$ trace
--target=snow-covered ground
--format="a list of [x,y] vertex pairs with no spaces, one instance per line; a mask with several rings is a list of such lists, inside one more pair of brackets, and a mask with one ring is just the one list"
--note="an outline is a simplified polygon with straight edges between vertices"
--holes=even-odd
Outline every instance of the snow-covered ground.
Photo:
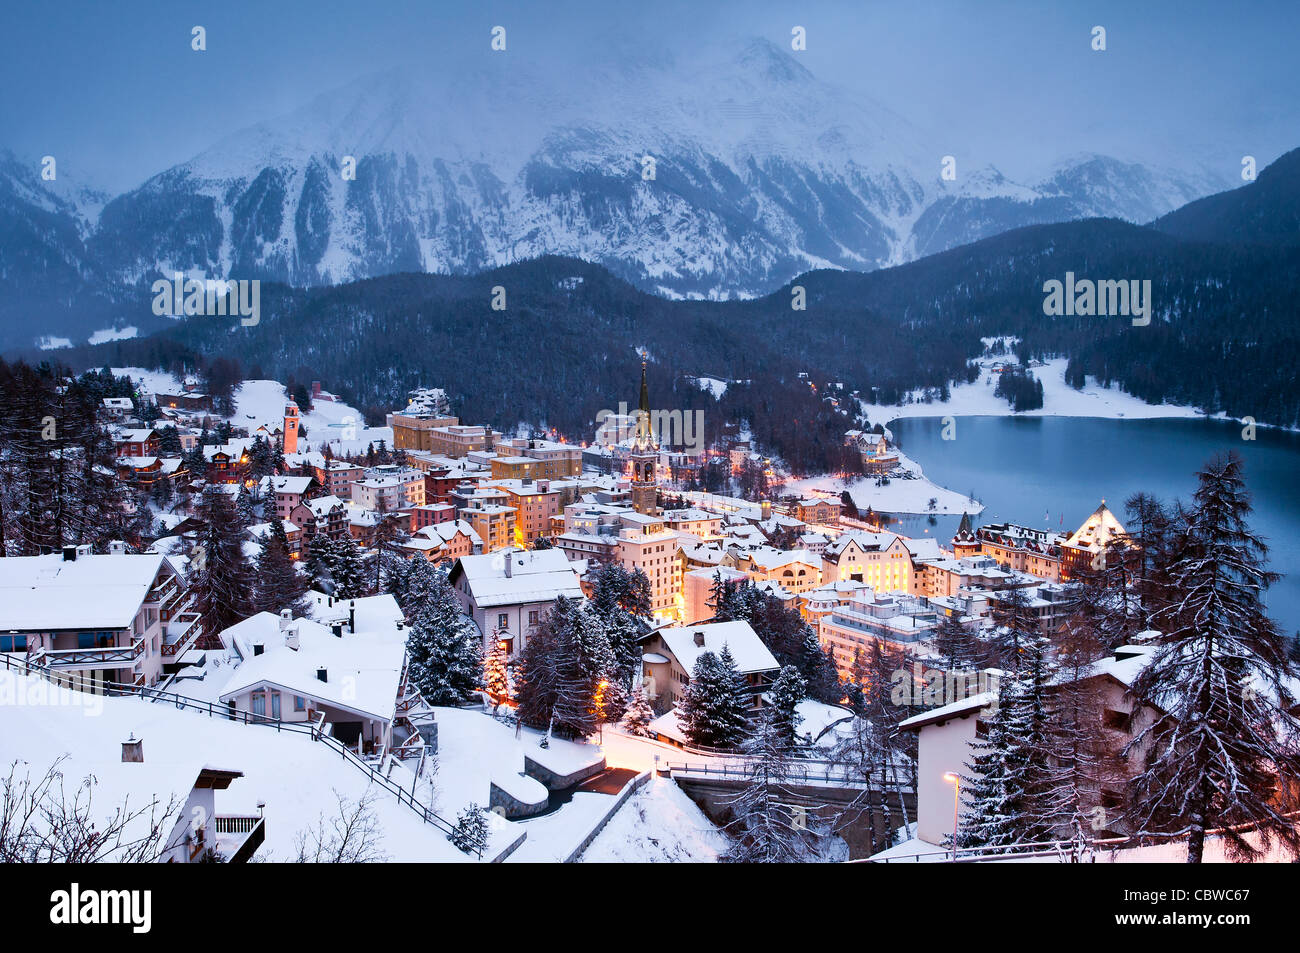
[[110,369],[114,375],[129,377],[138,387],[142,386],[147,392],[155,395],[161,393],[179,393],[181,389],[181,382],[172,374],[165,372],[145,369],[138,367],[114,367]]
[[[377,446],[381,440],[391,449],[393,442],[393,433],[390,427],[367,427],[359,411],[340,401],[314,400],[311,412],[300,415],[308,435],[300,442],[299,453],[309,449],[319,450],[329,443],[336,453],[364,452],[372,442]],[[286,398],[284,385],[274,380],[246,380],[235,393],[236,411],[231,423],[251,430],[261,425],[282,425]]]
[[[317,399],[310,412],[301,414],[301,421],[307,434],[300,442],[299,451],[321,450],[328,442],[336,453],[364,453],[370,444],[378,445],[381,440],[391,449],[393,442],[392,428],[386,427],[367,427],[359,410],[337,400]],[[281,426],[287,399],[284,384],[273,380],[246,380],[235,392],[236,411],[231,420],[232,425],[252,430],[262,425]],[[136,367],[111,368],[115,375],[126,376],[153,394],[180,392],[181,384],[173,374]]]
[[728,837],[708,820],[699,807],[670,779],[652,776],[649,782],[626,801],[580,858],[580,862],[601,863],[690,862],[715,862],[728,845]]
[[452,818],[471,803],[486,807],[489,802],[489,786],[492,781],[517,795],[530,791],[545,798],[545,787],[531,778],[521,780],[525,754],[555,770],[567,773],[599,759],[601,752],[593,746],[553,738],[548,749],[540,749],[541,733],[523,727],[517,739],[514,728],[478,710],[440,707],[435,709],[438,726],[438,772],[435,780],[436,802],[432,807],[444,816]]
[[138,330],[134,325],[121,328],[102,329],[95,332],[88,339],[88,344],[95,345],[112,341],[136,338]]
[[[1194,408],[1170,404],[1151,405],[1115,387],[1103,388],[1090,376],[1083,390],[1076,390],[1065,382],[1066,358],[1048,360],[1041,366],[1032,368],[1033,375],[1043,383],[1044,405],[1041,409],[1023,412],[1024,416],[1062,416],[1140,419],[1202,416]],[[952,386],[950,401],[888,405],[862,404],[861,409],[871,423],[885,423],[898,418],[958,416],[1007,416],[1013,413],[1007,400],[994,396],[997,375],[990,366],[984,366],[977,382]],[[1015,363],[1014,354],[994,360],[1006,360]]]
[[72,347],[72,342],[69,338],[54,336],[43,336],[37,340],[38,347],[42,350],[53,350]]
[[[106,816],[127,797],[133,810],[156,795],[165,802],[173,794],[183,802],[203,766],[242,772],[227,790],[217,792],[217,813],[256,815],[259,802],[264,803],[266,840],[255,856],[260,859],[286,861],[294,859],[298,834],[338,815],[338,794],[352,803],[371,792],[379,830],[376,846],[389,860],[412,862],[458,862],[470,859],[451,845],[443,834],[382,788],[372,786],[366,774],[308,735],[237,723],[134,698],[107,698],[51,688],[43,680],[0,669],[0,763],[22,760],[36,779],[61,755],[69,755],[62,767],[69,795],[90,774],[97,778],[93,808]],[[121,763],[121,744],[130,736],[143,741],[143,765]],[[147,781],[132,781],[138,767]]]
[[[868,506],[876,513],[903,514],[959,514],[965,512],[976,514],[983,510],[983,504],[960,493],[940,486],[924,476],[921,466],[899,451],[900,465],[915,476],[911,479],[892,477],[887,485],[877,486],[875,477],[859,477],[849,481],[830,475],[825,475],[786,483],[785,488],[788,492],[803,495],[828,495],[837,499],[846,488],[860,512],[865,512]],[[931,498],[936,502],[934,508],[929,507]]]

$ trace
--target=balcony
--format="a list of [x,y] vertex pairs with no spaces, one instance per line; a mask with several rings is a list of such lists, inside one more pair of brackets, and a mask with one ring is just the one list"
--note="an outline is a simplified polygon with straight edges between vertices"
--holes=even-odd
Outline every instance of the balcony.
[[202,630],[199,613],[195,612],[182,612],[168,623],[161,649],[162,656],[166,659],[174,659],[182,655],[195,644]]
[[145,600],[146,604],[154,604],[160,608],[165,608],[167,604],[179,594],[180,588],[176,577],[172,576],[150,591]]
[[144,648],[144,638],[135,638],[129,646],[116,645],[90,648],[42,649],[35,653],[37,663],[55,670],[79,669],[83,670],[100,669],[117,669],[131,667],[142,657]]
[[246,863],[265,840],[265,819],[259,815],[217,815],[212,818],[213,824],[211,839],[205,836],[191,844],[191,860],[198,860],[207,847],[213,846],[226,863]]

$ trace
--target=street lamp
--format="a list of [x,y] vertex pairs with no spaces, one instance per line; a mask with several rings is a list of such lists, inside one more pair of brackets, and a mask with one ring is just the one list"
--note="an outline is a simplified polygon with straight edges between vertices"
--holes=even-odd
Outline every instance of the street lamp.
[[943,775],[945,782],[950,783],[954,785],[954,828],[952,836],[953,861],[957,860],[957,842],[959,819],[960,787],[960,779],[958,775],[952,772],[948,772]]

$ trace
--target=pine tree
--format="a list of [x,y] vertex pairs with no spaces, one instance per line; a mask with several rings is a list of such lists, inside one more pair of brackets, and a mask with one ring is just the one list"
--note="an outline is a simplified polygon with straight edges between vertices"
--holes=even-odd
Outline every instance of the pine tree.
[[795,743],[800,716],[797,710],[798,705],[806,696],[806,682],[797,669],[792,666],[785,666],[781,670],[768,693],[773,714],[772,721],[788,746]]
[[521,720],[528,725],[547,728],[547,738],[554,730],[570,737],[584,737],[595,731],[599,724],[597,696],[601,691],[600,682],[608,681],[613,669],[613,657],[603,627],[592,612],[575,600],[559,596],[527,643],[516,671],[516,694]]
[[464,614],[445,573],[435,571],[432,592],[415,605],[407,644],[409,678],[429,705],[455,706],[467,702],[482,685],[482,657],[479,634],[473,620]]
[[622,722],[624,728],[631,734],[643,737],[649,737],[653,734],[648,727],[655,717],[648,695],[643,685],[639,685],[633,695]]
[[198,544],[202,554],[202,562],[191,586],[205,639],[210,641],[226,628],[252,614],[252,572],[243,549],[244,532],[238,521],[233,502],[229,495],[216,486],[208,486],[204,491],[195,515],[204,522]]
[[275,516],[264,539],[262,548],[257,557],[254,574],[253,611],[278,613],[284,609],[290,609],[296,617],[305,616],[307,609],[305,597],[308,589],[307,581],[296,567],[290,553],[288,540],[282,521]]
[[456,823],[449,837],[452,844],[464,853],[480,856],[488,846],[490,835],[488,824],[487,813],[481,806],[471,803],[458,814]]
[[726,644],[718,655],[707,650],[697,658],[691,680],[682,695],[678,707],[678,719],[688,739],[693,745],[722,748],[733,747],[745,737],[747,726],[746,718],[747,700],[737,668]]
[[368,593],[366,572],[361,550],[355,539],[347,534],[333,541],[331,560],[329,564],[329,573],[333,586],[332,593],[336,599],[351,599],[364,596]]
[[1049,678],[1046,664],[1044,640],[1034,639],[1025,645],[1021,673],[999,685],[996,711],[986,720],[987,738],[972,745],[975,756],[967,766],[970,775],[964,778],[964,800],[968,807],[963,814],[960,842],[965,846],[1003,847],[1047,839],[1062,818],[1055,798],[1058,776],[1047,696]]
[[941,613],[932,641],[932,649],[949,671],[961,671],[980,667],[982,645],[977,636],[956,617]]
[[484,660],[484,677],[485,689],[497,705],[509,699],[509,682],[507,664],[507,656],[501,640],[494,633],[490,640],[490,648]]
[[1022,649],[1036,636],[1037,624],[1031,611],[1028,598],[1022,589],[1016,588],[1001,592],[997,601],[992,606],[993,629],[986,643],[992,656],[990,663],[1011,672],[1018,672],[1022,663]]
[[[1190,507],[1178,507],[1166,565],[1156,567],[1161,586],[1152,622],[1161,632],[1154,654],[1131,688],[1140,703],[1164,714],[1138,733],[1125,751],[1143,753],[1146,769],[1133,781],[1134,817],[1140,830],[1167,829],[1188,834],[1188,863],[1201,863],[1207,830],[1220,828],[1233,859],[1252,859],[1276,839],[1293,852],[1300,850],[1300,836],[1287,812],[1296,809],[1294,780],[1300,773],[1300,726],[1290,712],[1294,703],[1286,684],[1289,673],[1284,638],[1263,607],[1262,594],[1278,576],[1266,568],[1267,546],[1247,523],[1252,508],[1237,454],[1212,459],[1200,472]],[[1253,845],[1235,826],[1252,825],[1263,843]]]

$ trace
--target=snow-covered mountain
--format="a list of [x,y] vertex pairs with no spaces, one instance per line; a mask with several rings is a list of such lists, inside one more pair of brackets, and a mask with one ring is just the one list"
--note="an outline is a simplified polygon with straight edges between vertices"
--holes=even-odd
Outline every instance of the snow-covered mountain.
[[[395,70],[324,95],[284,118],[231,135],[189,162],[161,173],[105,207],[90,246],[114,273],[129,281],[178,268],[220,274],[260,275],[306,286],[400,271],[471,272],[546,252],[597,261],[643,288],[671,295],[726,297],[759,294],[814,266],[872,270],[1021,225],[1105,214],[1144,222],[1225,184],[1092,155],[1064,163],[1040,183],[1015,184],[990,167],[941,182],[939,150],[921,130],[880,104],[819,81],[791,53],[758,39],[727,60],[695,67],[646,57],[588,66],[582,75],[532,71],[505,59],[453,75]],[[356,158],[356,180],[344,180],[344,157]],[[645,155],[654,158],[654,179],[645,178]]]
[[[519,58],[494,57],[474,67],[392,70],[322,95],[287,116],[231,134],[198,156],[111,200],[66,181],[42,184],[30,163],[0,162],[0,232],[10,236],[0,282],[10,308],[25,307],[34,285],[57,276],[57,307],[76,312],[76,278],[116,302],[116,288],[145,284],[177,269],[209,276],[262,277],[305,287],[404,271],[466,273],[544,254],[570,255],[599,263],[645,290],[669,296],[724,298],[761,295],[811,267],[875,270],[1020,226],[1102,215],[1143,223],[1230,184],[1194,171],[1170,171],[1096,155],[1067,158],[1030,183],[1011,181],[995,168],[959,165],[955,182],[940,177],[941,160],[953,148],[877,102],[819,80],[791,53],[763,39],[713,58],[684,60],[621,48],[573,73],[527,68]],[[109,314],[110,323],[148,324],[134,304],[131,314]],[[70,329],[85,334],[106,326],[103,308],[89,324]],[[346,157],[355,158],[355,178],[342,174]]]

